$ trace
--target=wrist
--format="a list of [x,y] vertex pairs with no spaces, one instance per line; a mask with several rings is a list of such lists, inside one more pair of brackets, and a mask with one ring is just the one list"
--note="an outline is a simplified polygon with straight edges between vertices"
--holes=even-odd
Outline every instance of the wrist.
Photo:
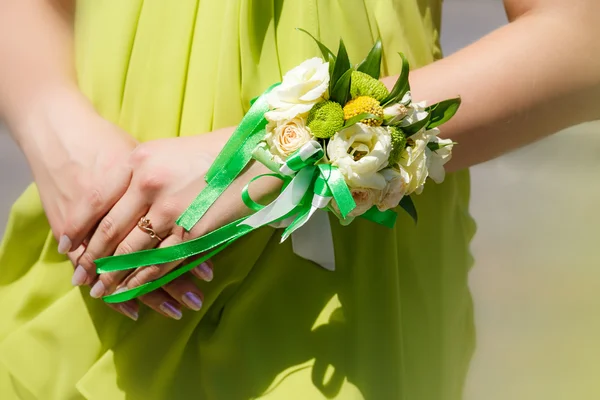
[[61,87],[47,88],[39,91],[28,99],[27,105],[6,116],[6,122],[14,138],[20,146],[29,146],[43,136],[60,135],[69,131],[67,128],[82,119],[96,114],[92,106],[82,93],[75,87],[59,86]]
[[7,120],[8,127],[17,143],[28,159],[39,157],[39,152],[46,152],[57,144],[68,143],[85,131],[90,125],[90,121],[100,118],[84,95],[75,88],[62,87],[42,92],[33,99],[25,111]]

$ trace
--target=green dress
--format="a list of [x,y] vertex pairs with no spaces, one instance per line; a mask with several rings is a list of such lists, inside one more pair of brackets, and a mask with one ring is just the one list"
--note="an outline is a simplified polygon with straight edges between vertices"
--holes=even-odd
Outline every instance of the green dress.
[[[393,231],[360,219],[347,228],[332,220],[337,270],[332,273],[293,254],[290,241],[279,244],[280,232],[267,227],[241,240],[215,260],[215,281],[199,284],[206,295],[203,311],[186,313],[181,321],[168,320],[154,312],[143,311],[138,322],[131,321],[88,296],[89,289],[71,287],[72,266],[57,250],[34,185],[14,205],[0,253],[0,399],[147,399],[345,399],[413,399],[418,400],[459,399],[474,344],[473,309],[466,278],[472,262],[468,247],[475,228],[468,212],[469,178],[467,171],[449,175],[442,185],[429,184],[415,202],[421,217],[417,226],[402,212]],[[404,51],[415,68],[440,58],[439,35],[441,0],[80,0],[76,20],[77,64],[80,86],[104,117],[115,122],[141,140],[198,134],[238,123],[249,106],[249,101],[304,59],[320,55],[314,42],[293,28],[303,27],[334,48],[343,36],[353,62],[359,62],[380,35],[384,43],[384,74],[397,74],[401,65],[397,52]]]

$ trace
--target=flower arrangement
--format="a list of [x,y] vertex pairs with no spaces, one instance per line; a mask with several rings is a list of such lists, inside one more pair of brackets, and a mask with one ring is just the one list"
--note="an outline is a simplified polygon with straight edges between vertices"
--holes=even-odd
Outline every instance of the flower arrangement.
[[[331,211],[345,226],[358,217],[392,228],[398,214],[393,210],[400,205],[417,223],[417,213],[410,195],[422,193],[428,177],[438,184],[444,180],[444,164],[450,160],[454,143],[450,140],[440,138],[438,127],[453,117],[460,105],[460,98],[450,99],[430,106],[412,101],[409,82],[409,63],[401,52],[402,72],[391,91],[380,81],[382,52],[381,40],[377,41],[365,59],[355,67],[351,64],[342,39],[336,56],[312,35],[324,58],[311,58],[285,74],[281,83],[274,85],[253,101],[250,109],[206,174],[207,185],[176,223],[189,231],[252,160],[262,163],[285,183],[276,201],[264,206],[253,201],[246,186],[241,195],[244,203],[256,212],[201,237],[175,246],[104,258],[96,261],[98,274],[166,263],[202,254],[195,261],[174,270],[162,277],[139,287],[105,297],[106,302],[122,302],[157,289],[218,253],[239,238],[261,227],[269,225],[283,228],[282,241],[294,234],[293,248],[296,254],[333,271],[335,264],[329,220],[319,210]],[[309,230],[300,228],[316,224]]]
[[405,56],[400,53],[403,63],[401,74],[391,93],[379,79],[382,53],[381,41],[377,41],[366,58],[354,68],[351,64],[342,39],[336,56],[322,43],[313,37],[323,54],[323,58],[313,58],[305,61],[285,75],[281,84],[268,93],[266,97],[269,107],[264,116],[268,122],[264,142],[269,153],[267,157],[260,155],[255,157],[279,174],[289,157],[314,140],[325,150],[319,163],[327,163],[339,169],[357,205],[346,215],[342,215],[334,198],[328,208],[346,224],[354,218],[365,214],[374,207],[382,212],[401,206],[416,219],[416,211],[409,195],[421,193],[428,177],[437,183],[444,181],[444,164],[450,160],[453,144],[452,140],[439,138],[439,126],[450,119],[458,110],[460,98],[452,99],[427,107],[425,103],[413,103],[408,80],[409,66]]

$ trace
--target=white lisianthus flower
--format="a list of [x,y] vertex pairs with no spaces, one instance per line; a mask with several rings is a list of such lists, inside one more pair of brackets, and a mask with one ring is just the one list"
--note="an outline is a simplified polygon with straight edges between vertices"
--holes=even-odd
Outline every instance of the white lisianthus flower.
[[358,123],[335,134],[330,140],[327,147],[327,153],[330,163],[334,166],[338,167],[350,188],[368,188],[382,190],[386,185],[386,179],[378,172],[387,166],[390,153],[392,148],[391,141],[391,135],[385,127],[373,127],[360,123]]
[[404,95],[400,102],[400,104],[407,106],[412,102],[412,96],[411,91],[407,91]]
[[330,78],[329,73],[329,63],[325,62],[320,58],[313,58],[303,62],[303,63],[286,73],[281,84],[272,90],[267,96],[267,101],[271,110],[265,114],[266,120],[273,121],[290,120],[302,114],[308,113],[313,106],[324,98],[328,87]]
[[408,126],[413,124],[426,118],[428,114],[425,110],[427,106],[425,102],[421,102],[417,103],[412,103],[407,106],[408,110],[408,115],[401,121],[401,126]]
[[387,183],[385,188],[381,191],[381,195],[379,199],[376,203],[377,206],[380,211],[385,211],[397,206],[406,193],[410,182],[410,174],[401,167],[397,170],[392,168],[385,168],[381,173],[385,178]]
[[409,111],[408,107],[400,103],[397,103],[389,106],[384,109],[384,119],[387,124],[395,124],[399,122],[408,115]]
[[[351,190],[352,196],[357,206],[348,214],[347,218],[357,217],[363,214],[373,207],[378,200],[380,199],[381,195],[381,191],[376,189],[368,188],[355,188]],[[331,204],[336,214],[341,215],[338,205],[334,199]]]
[[436,136],[429,142],[435,144],[441,148],[434,150],[427,149],[428,169],[430,178],[438,184],[443,182],[445,178],[445,172],[444,165],[451,159],[452,155],[453,141],[449,139],[442,139]]
[[284,121],[270,122],[266,128],[266,132],[265,141],[269,147],[270,152],[274,155],[277,161],[283,163],[293,153],[313,138],[308,127],[306,127],[305,122],[302,118],[293,118],[295,119]]
[[428,168],[429,164],[428,159],[431,152],[426,145],[439,133],[439,129],[426,130],[424,129],[410,137],[411,144],[407,146],[401,156],[399,164],[400,168],[404,169],[410,176],[410,181],[406,193],[407,195],[414,192],[420,194],[422,190],[429,173]]

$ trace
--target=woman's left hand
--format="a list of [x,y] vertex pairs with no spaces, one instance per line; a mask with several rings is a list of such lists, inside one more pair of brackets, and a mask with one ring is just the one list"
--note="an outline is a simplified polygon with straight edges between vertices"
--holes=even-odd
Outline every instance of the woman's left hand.
[[[156,247],[168,247],[199,237],[250,213],[241,198],[241,190],[254,176],[267,172],[266,168],[258,163],[254,163],[241,174],[207,212],[189,233],[175,224],[176,219],[182,214],[206,185],[204,176],[231,134],[230,128],[198,136],[164,139],[143,143],[135,149],[131,156],[133,175],[130,185],[126,192],[99,224],[99,228],[92,236],[85,251],[92,260],[116,254],[125,254]],[[181,318],[181,305],[196,310],[200,309],[202,295],[192,281],[183,277],[170,282],[161,289],[140,297],[141,301],[165,316],[177,319]],[[124,271],[102,274],[91,290],[92,297],[98,298],[112,293],[118,288],[133,288],[161,277],[182,263],[177,262],[140,268],[133,272]],[[265,178],[252,185],[252,197],[260,199],[276,192],[281,182],[273,178]],[[194,274],[204,280],[212,280],[212,266],[204,264],[194,270]],[[162,241],[137,226],[140,216],[147,218],[153,230]],[[113,232],[129,232],[119,244],[110,239],[119,236]],[[172,299],[176,299],[180,304],[173,304]],[[105,232],[108,227],[112,232]]]

